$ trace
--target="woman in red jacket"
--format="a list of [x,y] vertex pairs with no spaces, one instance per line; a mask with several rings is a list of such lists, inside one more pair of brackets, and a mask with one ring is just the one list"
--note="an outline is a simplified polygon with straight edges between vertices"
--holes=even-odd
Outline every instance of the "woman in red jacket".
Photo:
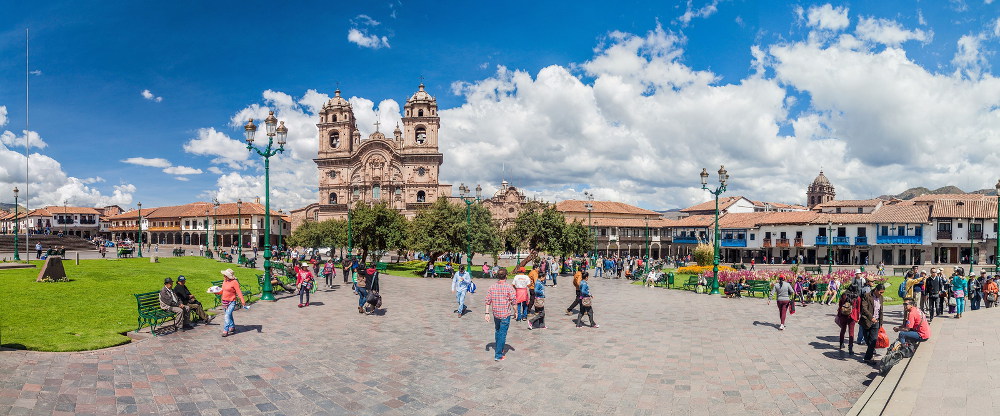
[[848,290],[841,296],[835,318],[835,321],[840,328],[840,344],[839,348],[842,352],[844,345],[844,337],[845,331],[848,331],[849,337],[848,350],[849,354],[854,355],[853,351],[855,327],[860,318],[860,298],[854,290]]
[[315,279],[309,268],[304,266],[298,269],[296,273],[296,287],[299,292],[300,302],[298,306],[300,308],[309,305],[309,298]]
[[238,281],[235,277],[233,269],[227,269],[220,272],[224,277],[224,281],[222,285],[221,298],[222,303],[225,307],[225,320],[223,330],[222,337],[226,337],[235,333],[235,324],[232,316],[233,312],[237,305],[236,299],[239,298],[239,304],[243,305],[244,309],[248,309]]

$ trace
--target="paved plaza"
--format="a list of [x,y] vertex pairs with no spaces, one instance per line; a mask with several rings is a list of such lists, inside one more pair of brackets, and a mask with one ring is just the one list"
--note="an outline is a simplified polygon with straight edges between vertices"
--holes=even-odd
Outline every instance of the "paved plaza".
[[[449,280],[382,276],[384,315],[358,315],[357,300],[347,285],[314,294],[312,307],[297,309],[298,299],[280,297],[277,303],[259,304],[235,314],[239,333],[226,339],[219,336],[221,326],[214,324],[99,351],[75,353],[0,352],[0,414],[236,414],[533,415],[615,415],[846,414],[874,374],[870,367],[837,352],[837,328],[833,322],[834,306],[810,305],[789,318],[787,331],[776,330],[777,308],[761,299],[726,299],[684,291],[645,288],[617,280],[592,279],[595,319],[602,327],[577,329],[564,310],[574,296],[570,278],[562,278],[558,287],[548,289],[548,330],[528,330],[525,325],[511,323],[506,361],[493,362],[491,324],[484,322],[482,301],[490,281],[479,281],[480,291],[470,297],[471,313],[457,319]],[[886,324],[898,324],[898,305]]]

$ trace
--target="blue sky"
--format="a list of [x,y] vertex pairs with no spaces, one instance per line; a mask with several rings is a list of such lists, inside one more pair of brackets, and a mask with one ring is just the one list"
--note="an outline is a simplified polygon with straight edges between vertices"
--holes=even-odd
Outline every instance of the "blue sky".
[[[260,115],[268,106],[299,128],[291,134],[297,146],[276,167],[275,206],[288,210],[316,200],[310,104],[320,103],[339,86],[357,108],[397,109],[423,80],[442,108],[443,181],[483,184],[488,191],[496,188],[502,165],[513,183],[545,199],[579,198],[583,191],[655,209],[677,207],[707,198],[696,186],[699,167],[726,164],[734,178],[731,190],[753,198],[802,203],[805,186],[823,166],[842,198],[864,198],[917,186],[957,185],[970,190],[991,186],[995,179],[972,174],[996,167],[998,81],[992,74],[1000,47],[1000,1],[771,2],[729,1],[579,3],[575,2],[336,2],[9,2],[0,20],[0,129],[6,131],[0,153],[0,186],[23,184],[24,80],[24,28],[31,33],[31,127],[46,145],[33,148],[32,204],[131,205],[138,201],[149,206],[260,195],[260,163],[239,155],[233,115]],[[951,141],[968,141],[971,145],[935,147]],[[122,161],[143,157],[143,166]],[[956,97],[950,105],[934,97]],[[928,131],[943,125],[952,133]],[[387,123],[400,116],[378,115]]]

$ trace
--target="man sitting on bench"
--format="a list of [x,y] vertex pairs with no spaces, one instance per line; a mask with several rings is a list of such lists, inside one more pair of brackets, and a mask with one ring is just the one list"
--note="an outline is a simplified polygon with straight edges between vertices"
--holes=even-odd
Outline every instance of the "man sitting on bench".
[[180,275],[177,279],[177,286],[172,289],[182,304],[187,306],[196,313],[202,322],[210,322],[212,317],[207,316],[202,305],[189,290],[186,286],[186,276]]
[[159,299],[161,309],[173,312],[175,313],[174,322],[173,326],[178,330],[185,330],[192,329],[188,321],[188,317],[189,307],[181,303],[176,293],[172,290],[173,282],[171,278],[167,277],[164,281],[164,287],[160,290]]

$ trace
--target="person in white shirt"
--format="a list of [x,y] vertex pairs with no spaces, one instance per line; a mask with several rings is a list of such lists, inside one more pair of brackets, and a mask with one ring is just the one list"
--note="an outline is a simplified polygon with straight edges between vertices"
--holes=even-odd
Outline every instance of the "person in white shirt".
[[468,293],[472,280],[470,273],[466,270],[464,265],[462,265],[457,273],[453,274],[451,292],[456,293],[456,297],[458,304],[458,308],[453,312],[457,314],[460,319],[467,309],[464,303],[467,292]]
[[515,289],[515,296],[517,307],[517,313],[516,320],[519,321],[526,320],[528,313],[528,303],[530,299],[528,292],[528,288],[531,284],[531,278],[524,274],[525,271],[523,267],[518,270],[518,274],[514,277],[512,283]]

